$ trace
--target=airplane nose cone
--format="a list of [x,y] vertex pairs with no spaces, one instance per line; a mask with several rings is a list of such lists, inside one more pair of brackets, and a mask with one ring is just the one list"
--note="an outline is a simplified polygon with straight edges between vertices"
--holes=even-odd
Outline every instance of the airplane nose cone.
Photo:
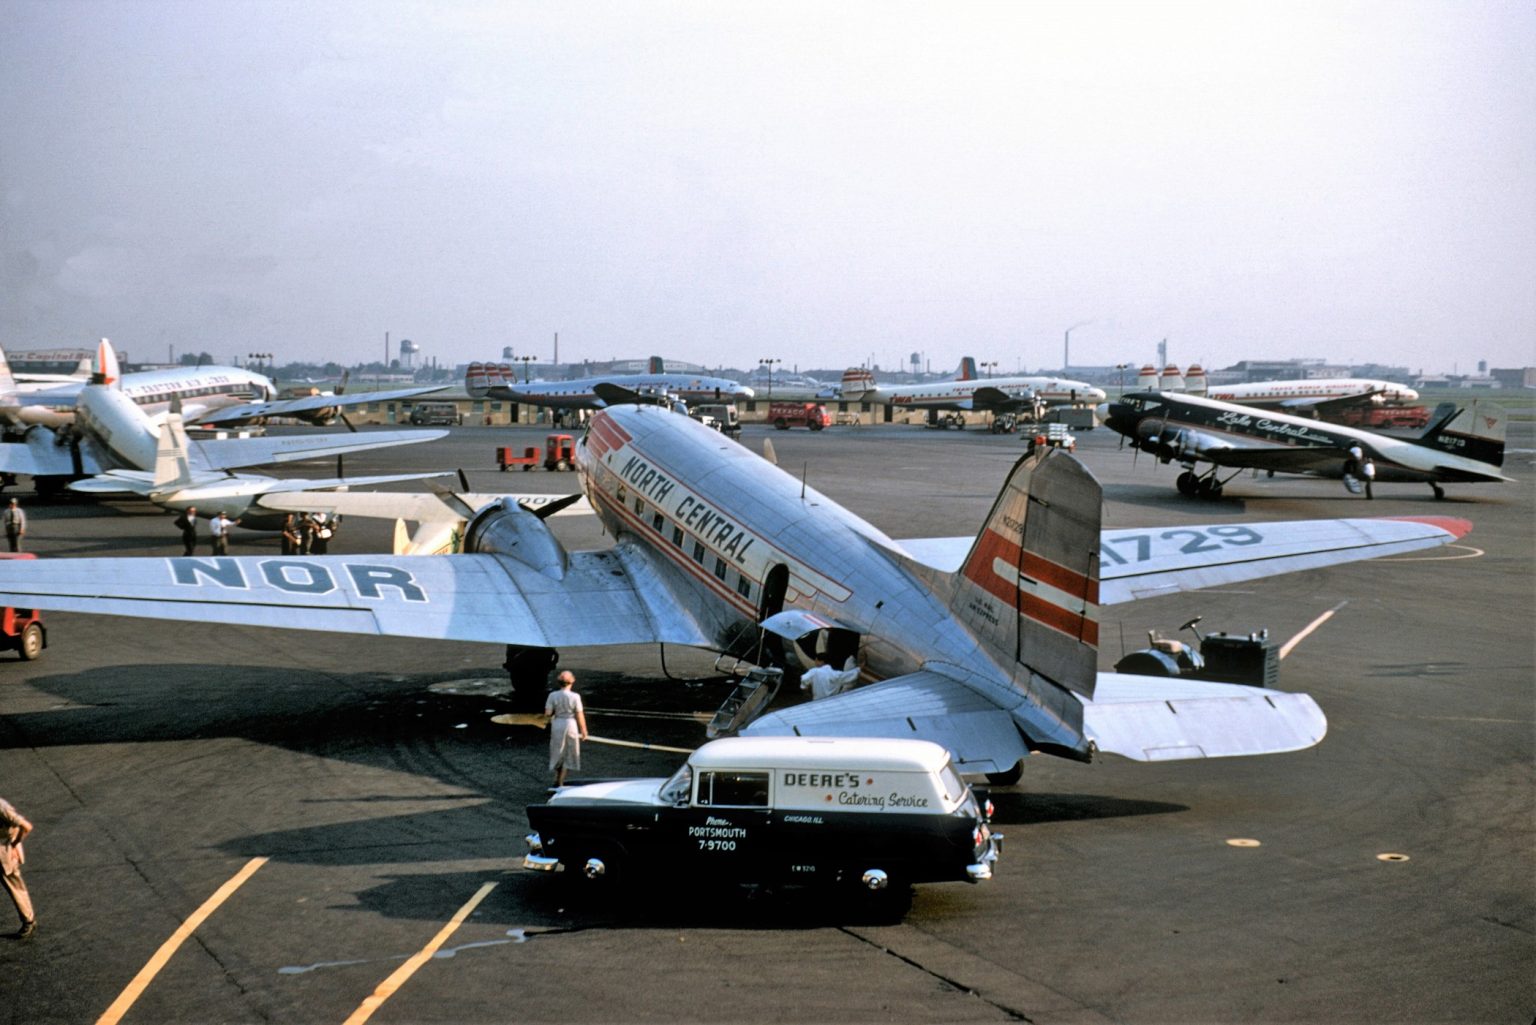
[[1106,401],[1100,402],[1095,406],[1095,413],[1098,419],[1102,422],[1107,422],[1110,415],[1110,404]]
[[741,386],[737,389],[736,394],[741,397],[747,399],[751,399],[756,395],[752,388],[745,386]]

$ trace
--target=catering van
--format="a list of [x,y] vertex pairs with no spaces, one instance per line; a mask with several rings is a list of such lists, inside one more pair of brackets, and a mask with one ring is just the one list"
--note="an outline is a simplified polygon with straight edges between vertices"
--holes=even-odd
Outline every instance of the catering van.
[[739,883],[844,886],[876,891],[917,883],[990,880],[1004,838],[990,826],[990,803],[971,791],[943,746],[920,740],[784,737],[731,737],[704,744],[669,778],[617,780],[558,788],[546,802],[527,807],[530,826],[524,868],[594,880],[678,876]]

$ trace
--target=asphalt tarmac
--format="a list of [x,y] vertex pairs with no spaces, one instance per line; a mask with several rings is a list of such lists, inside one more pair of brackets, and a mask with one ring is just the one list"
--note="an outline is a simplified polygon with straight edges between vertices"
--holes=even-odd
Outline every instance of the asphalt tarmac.
[[[760,899],[672,882],[599,904],[520,868],[526,805],[545,793],[545,734],[491,722],[504,710],[500,647],[49,614],[49,650],[34,664],[0,655],[0,791],[36,824],[25,871],[42,923],[33,941],[0,941],[0,1022],[555,1022],[1530,1022],[1536,1009],[1536,471],[1531,423],[1513,424],[1504,485],[1452,486],[1441,503],[1423,486],[1380,486],[1374,503],[1347,496],[1338,482],[1239,477],[1215,504],[1177,496],[1171,470],[1122,450],[1104,429],[1081,435],[1077,453],[1105,485],[1108,527],[1376,515],[1457,515],[1476,525],[1462,544],[1434,551],[1104,609],[1102,664],[1199,614],[1204,628],[1293,637],[1327,611],[1335,613],[1283,661],[1281,687],[1312,693],[1330,719],[1327,739],[1307,752],[1263,758],[1150,764],[1032,759],[1019,786],[993,792],[1007,848],[991,883],[919,886],[902,922],[867,921],[858,909],[801,897]],[[749,447],[772,435],[780,465],[897,537],[975,533],[1021,444],[1020,437],[879,427],[780,433],[749,427]],[[701,726],[678,713],[713,711],[728,691],[696,652],[567,648],[597,735],[688,748],[703,741]],[[21,492],[32,518],[28,546],[45,557],[180,554],[170,516],[134,502],[44,504]],[[347,460],[351,473],[463,467],[474,490],[573,491],[573,474],[496,472],[493,447],[539,443],[542,430],[470,428],[441,442]],[[584,775],[667,775],[682,755],[589,744]],[[333,553],[386,549],[390,525],[347,520]],[[553,520],[572,547],[605,543],[593,519]],[[277,553],[275,536],[239,533],[232,554]]]

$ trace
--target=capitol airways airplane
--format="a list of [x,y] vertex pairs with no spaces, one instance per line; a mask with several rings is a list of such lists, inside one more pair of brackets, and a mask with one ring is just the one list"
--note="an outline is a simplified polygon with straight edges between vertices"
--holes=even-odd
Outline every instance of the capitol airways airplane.
[[600,393],[603,385],[614,386],[633,392],[676,396],[687,403],[728,402],[753,398],[754,390],[731,379],[694,374],[665,372],[662,358],[652,356],[648,372],[640,374],[609,374],[562,381],[517,381],[515,370],[510,364],[471,363],[466,370],[465,389],[473,399],[489,398],[559,409],[600,409],[609,404]]
[[[1436,498],[1444,498],[1442,484],[1510,481],[1498,471],[1503,461],[1507,415],[1500,406],[1477,398],[1464,405],[1444,404],[1422,436],[1402,439],[1359,428],[1321,424],[1314,419],[1275,412],[1264,413],[1239,405],[1196,396],[1147,391],[1129,393],[1106,407],[1103,422],[1129,440],[1134,448],[1155,455],[1161,463],[1176,461],[1185,469],[1174,482],[1181,494],[1211,498],[1221,496],[1225,484],[1247,469],[1341,479],[1349,492],[1373,497],[1373,482],[1428,482]],[[1202,462],[1211,464],[1202,474],[1197,468]],[[1223,480],[1222,470],[1234,471]]]
[[[186,423],[214,426],[233,426],[273,417],[291,417],[322,427],[339,416],[341,408],[370,402],[395,401],[444,390],[440,384],[388,391],[278,399],[275,384],[265,375],[240,367],[203,366],[120,373],[113,380],[123,394],[150,415],[165,414],[175,403]],[[14,377],[0,350],[0,418],[20,426],[64,427],[73,423],[76,403],[87,379],[36,389]],[[94,366],[103,366],[103,352],[113,348],[105,337],[98,344]]]
[[[31,475],[39,492],[54,490],[66,484],[79,491],[138,494],[175,509],[192,503],[211,514],[213,494],[196,489],[218,485],[220,499],[233,501],[240,493],[227,471],[253,466],[338,455],[350,452],[435,440],[449,433],[440,429],[359,433],[323,433],[191,441],[186,438],[179,413],[166,413],[159,425],[122,389],[115,351],[104,341],[97,355],[97,371],[76,397],[74,423],[56,430],[40,426],[31,427],[20,442],[0,444],[0,473]],[[273,478],[246,479],[246,496],[280,486]],[[263,488],[254,488],[255,481],[267,481]],[[210,508],[204,509],[202,498],[210,499]],[[343,486],[326,482],[309,486]],[[416,479],[421,474],[390,479]]]
[[1044,375],[1022,375],[979,378],[973,357],[966,356],[950,380],[912,385],[878,386],[872,373],[863,367],[845,370],[840,390],[842,398],[852,401],[889,402],[893,408],[914,410],[1007,413],[1028,412],[1041,405],[1050,406],[1080,403],[1096,404],[1105,401],[1106,392],[1085,382]]
[[1464,534],[1471,524],[1450,518],[1363,519],[1101,531],[1101,488],[1082,464],[1060,449],[1019,459],[959,566],[947,570],[721,434],[660,406],[627,404],[598,411],[576,449],[583,488],[615,543],[605,550],[567,551],[540,516],[504,499],[480,509],[469,525],[462,555],[63,559],[0,565],[0,604],[189,621],[496,643],[527,648],[671,643],[750,656],[771,634],[789,640],[787,658],[819,634],[858,654],[866,678],[881,681],[823,701],[778,711],[751,725],[748,732],[924,737],[946,745],[966,772],[1011,776],[1031,751],[1089,761],[1098,751],[1143,760],[1250,755],[1304,749],[1321,741],[1327,720],[1308,695],[1208,681],[1096,673],[1099,605],[1438,546]]

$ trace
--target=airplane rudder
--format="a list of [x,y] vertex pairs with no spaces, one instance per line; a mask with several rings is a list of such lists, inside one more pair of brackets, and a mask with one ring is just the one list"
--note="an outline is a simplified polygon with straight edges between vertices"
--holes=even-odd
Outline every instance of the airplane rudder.
[[956,380],[963,381],[971,381],[979,378],[974,357],[968,356],[963,356],[961,360],[956,376]]
[[957,617],[1005,663],[1015,663],[1068,689],[1091,695],[1095,679],[1098,641],[1099,536],[1102,513],[1102,489],[1083,464],[1064,451],[1051,449],[1016,463],[956,578],[951,608]]

